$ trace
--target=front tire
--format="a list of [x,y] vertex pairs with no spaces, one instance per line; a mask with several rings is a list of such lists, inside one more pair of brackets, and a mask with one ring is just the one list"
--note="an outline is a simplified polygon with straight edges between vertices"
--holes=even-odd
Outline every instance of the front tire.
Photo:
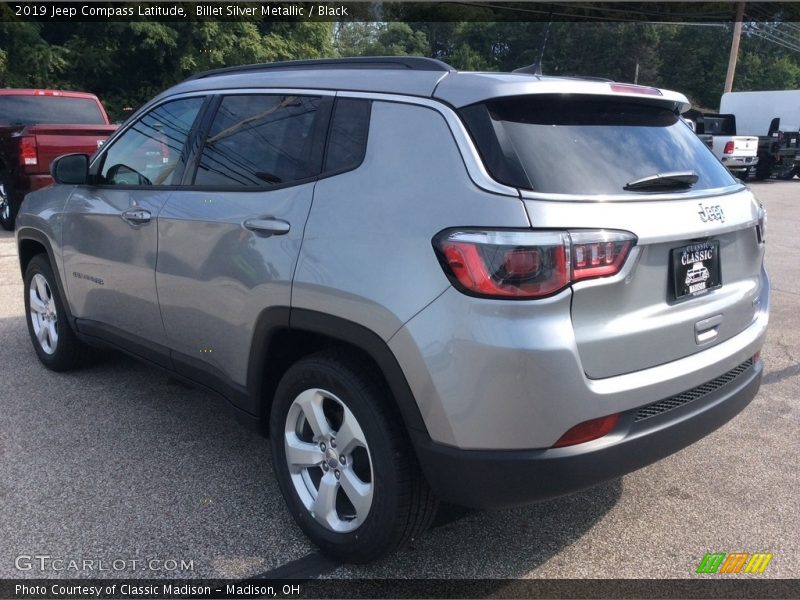
[[89,348],[79,341],[69,323],[62,299],[59,294],[55,276],[45,255],[40,254],[33,257],[27,265],[24,280],[26,318],[32,343],[39,359],[45,367],[54,371],[66,371],[79,366],[90,353]]
[[272,408],[270,426],[273,461],[278,482],[290,512],[302,530],[326,554],[344,562],[359,563],[370,562],[397,549],[420,535],[427,529],[436,513],[437,502],[421,472],[400,416],[385,385],[373,375],[374,369],[363,362],[338,353],[327,351],[300,360],[288,370],[278,386]]

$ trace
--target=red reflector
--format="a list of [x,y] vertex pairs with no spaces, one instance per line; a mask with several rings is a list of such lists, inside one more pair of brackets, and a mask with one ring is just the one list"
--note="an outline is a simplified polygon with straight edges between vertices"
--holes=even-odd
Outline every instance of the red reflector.
[[517,249],[506,252],[504,264],[506,271],[507,277],[524,277],[535,276],[540,269],[541,259],[540,252],[536,249]]
[[760,353],[760,351],[755,354],[754,354],[752,358],[753,364],[757,364],[760,360],[761,351]]
[[631,84],[615,83],[610,84],[612,91],[620,93],[640,94],[662,96],[662,92],[656,88]]
[[597,439],[606,435],[615,427],[619,419],[619,414],[614,414],[583,422],[569,429],[553,446],[553,448],[564,447],[583,443]]
[[733,141],[729,141],[725,144],[723,153],[726,154],[733,154],[734,152],[734,143]]
[[38,165],[38,150],[36,140],[36,138],[32,136],[24,136],[19,138],[20,154],[20,164],[23,166],[34,166]]

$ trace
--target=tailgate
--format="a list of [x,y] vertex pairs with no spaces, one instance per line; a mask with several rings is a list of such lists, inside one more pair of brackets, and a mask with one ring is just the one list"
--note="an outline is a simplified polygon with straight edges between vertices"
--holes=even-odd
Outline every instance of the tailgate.
[[734,144],[734,154],[740,156],[748,157],[757,155],[759,139],[754,136],[737,136],[733,138]]
[[532,223],[545,228],[599,228],[625,230],[637,234],[638,240],[621,273],[613,277],[584,281],[573,285],[572,320],[578,351],[587,377],[597,379],[637,371],[686,357],[731,338],[749,326],[757,314],[764,247],[757,236],[758,204],[748,190],[733,194],[688,200],[657,200],[642,202],[600,202],[576,204],[529,199],[525,200]]
[[113,125],[37,125],[28,127],[25,132],[26,135],[32,135],[36,137],[39,161],[37,171],[47,171],[51,162],[60,155],[71,153],[85,153],[91,155],[95,153],[100,146],[117,128]]

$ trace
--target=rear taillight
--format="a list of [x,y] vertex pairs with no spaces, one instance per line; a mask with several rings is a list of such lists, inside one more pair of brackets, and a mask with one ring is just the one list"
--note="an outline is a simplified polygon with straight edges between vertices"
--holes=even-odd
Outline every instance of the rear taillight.
[[599,232],[571,232],[573,264],[572,269],[572,279],[575,281],[588,278],[608,276],[619,272],[635,240],[632,235],[619,232],[602,232],[606,235],[598,235]]
[[729,141],[725,144],[723,152],[725,155],[732,154],[734,153],[734,143],[733,141]]
[[443,232],[434,239],[434,246],[446,273],[455,286],[464,293],[483,297],[529,299],[549,296],[565,288],[572,282],[590,278],[609,276],[619,272],[636,240],[635,236],[626,232],[600,230],[586,231],[481,231],[460,230]]
[[575,426],[568,430],[552,447],[555,448],[570,446],[594,440],[604,436],[611,432],[616,425],[619,419],[620,414],[614,414],[603,417],[586,421]]
[[36,138],[32,136],[23,136],[19,138],[19,158],[21,166],[38,166],[38,150]]

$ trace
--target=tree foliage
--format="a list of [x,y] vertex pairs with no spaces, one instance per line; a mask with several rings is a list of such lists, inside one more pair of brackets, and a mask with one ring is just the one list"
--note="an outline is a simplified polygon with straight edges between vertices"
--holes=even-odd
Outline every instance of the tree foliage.
[[[198,71],[231,65],[317,57],[374,55],[423,55],[439,58],[462,70],[509,70],[541,61],[545,74],[605,77],[684,91],[698,106],[717,108],[724,83],[731,40],[731,25],[712,26],[610,22],[481,22],[482,7],[451,4],[452,22],[427,21],[426,7],[422,5],[408,22],[336,23],[213,22],[54,23],[0,22],[0,86],[82,89],[97,93],[115,118],[119,118],[160,91]],[[800,57],[797,52],[759,36],[757,29],[744,27],[734,90],[800,88]],[[771,36],[781,35],[780,24],[772,25]]]

